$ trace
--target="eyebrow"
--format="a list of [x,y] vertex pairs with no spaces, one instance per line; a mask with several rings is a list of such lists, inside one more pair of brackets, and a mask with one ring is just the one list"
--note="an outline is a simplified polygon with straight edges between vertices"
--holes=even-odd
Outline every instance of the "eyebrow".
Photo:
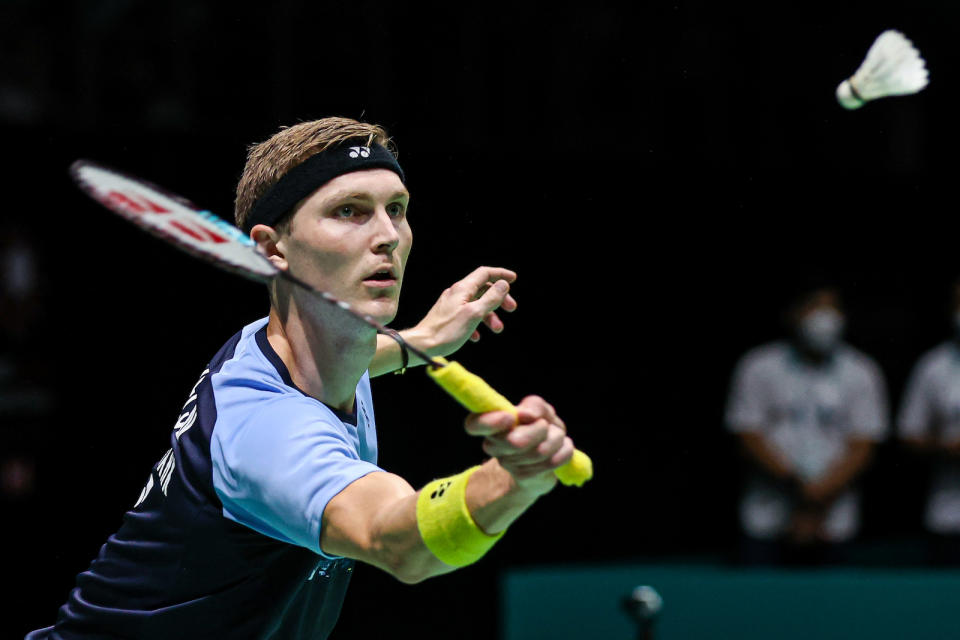
[[[345,199],[366,200],[370,200],[374,199],[368,192],[361,192],[341,191],[329,196],[329,201],[336,201]],[[404,189],[396,192],[389,197],[388,200],[395,200],[399,198],[410,199],[410,193]]]

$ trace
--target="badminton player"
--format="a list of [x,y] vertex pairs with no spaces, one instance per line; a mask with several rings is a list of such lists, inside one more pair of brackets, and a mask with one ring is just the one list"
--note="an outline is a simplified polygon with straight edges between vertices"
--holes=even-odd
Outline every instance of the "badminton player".
[[[51,627],[29,633],[28,638],[326,638],[335,625],[356,560],[370,564],[409,584],[449,572],[479,560],[523,512],[557,483],[553,471],[573,457],[573,444],[551,405],[533,395],[519,402],[517,417],[503,411],[472,415],[464,422],[467,433],[481,437],[485,463],[415,489],[405,480],[378,467],[376,426],[369,377],[424,363],[344,312],[280,278],[270,284],[268,316],[241,328],[203,368],[171,432],[170,447],[153,468],[139,498],[76,584]],[[386,324],[394,318],[412,240],[408,211],[410,195],[387,134],[381,127],[341,118],[330,118],[288,127],[251,149],[237,192],[235,220],[275,265]],[[504,326],[496,312],[517,307],[508,290],[516,275],[508,269],[481,267],[448,289],[419,324],[403,333],[407,341],[432,355],[448,355],[473,338],[481,322],[497,332]],[[412,409],[401,426],[416,438],[429,437],[429,413]],[[441,460],[423,461],[441,472],[450,471]]]

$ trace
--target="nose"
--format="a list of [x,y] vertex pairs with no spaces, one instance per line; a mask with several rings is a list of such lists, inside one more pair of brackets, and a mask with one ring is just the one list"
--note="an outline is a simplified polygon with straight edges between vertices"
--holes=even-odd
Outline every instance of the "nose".
[[376,252],[389,253],[396,249],[400,241],[400,235],[394,220],[389,214],[384,207],[378,207],[373,221],[375,228],[373,236],[373,242]]

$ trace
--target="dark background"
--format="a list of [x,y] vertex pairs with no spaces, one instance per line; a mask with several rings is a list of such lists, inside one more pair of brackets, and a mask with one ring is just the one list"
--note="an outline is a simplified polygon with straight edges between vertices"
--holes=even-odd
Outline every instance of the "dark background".
[[[4,339],[30,380],[50,390],[55,408],[40,416],[3,418],[4,450],[35,459],[33,489],[4,497],[3,531],[11,638],[52,622],[74,581],[133,502],[166,445],[180,406],[208,358],[241,326],[267,312],[263,288],[181,255],[86,200],[67,178],[69,162],[84,156],[148,178],[228,218],[247,146],[296,121],[338,114],[383,124],[395,138],[413,195],[411,217],[415,238],[397,328],[415,324],[444,288],[480,264],[505,265],[520,273],[513,291],[520,305],[503,334],[464,347],[457,358],[513,399],[537,392],[552,402],[596,467],[596,478],[583,489],[558,489],[536,505],[481,564],[410,588],[366,566],[356,573],[338,631],[348,637],[420,632],[427,637],[489,638],[497,632],[497,577],[507,568],[527,565],[728,557],[736,539],[735,503],[740,464],[721,422],[731,369],[746,349],[779,335],[778,310],[786,294],[812,270],[840,280],[849,312],[848,341],[877,359],[886,376],[892,416],[915,358],[950,334],[946,296],[957,273],[955,212],[959,11],[948,2],[817,2],[483,3],[278,2],[254,9],[210,2],[97,1],[60,3],[5,0],[0,6],[0,129],[4,167],[3,237],[24,233],[37,249],[42,280],[27,339]],[[464,413],[419,371],[375,380],[382,466],[418,484],[480,461],[482,452],[459,428]],[[910,564],[920,540],[925,469],[889,440],[864,479],[866,501],[859,557],[868,564]],[[900,28],[921,48],[932,82],[920,95],[879,101],[852,113],[839,108],[832,92],[856,68],[874,38],[885,28]]]

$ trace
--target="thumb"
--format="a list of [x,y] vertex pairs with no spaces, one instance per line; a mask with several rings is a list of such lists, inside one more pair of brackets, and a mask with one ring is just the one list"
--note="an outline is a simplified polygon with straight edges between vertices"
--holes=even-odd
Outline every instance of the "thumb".
[[510,286],[507,281],[502,279],[495,282],[473,303],[482,309],[482,315],[485,316],[489,313],[500,307],[510,290]]

